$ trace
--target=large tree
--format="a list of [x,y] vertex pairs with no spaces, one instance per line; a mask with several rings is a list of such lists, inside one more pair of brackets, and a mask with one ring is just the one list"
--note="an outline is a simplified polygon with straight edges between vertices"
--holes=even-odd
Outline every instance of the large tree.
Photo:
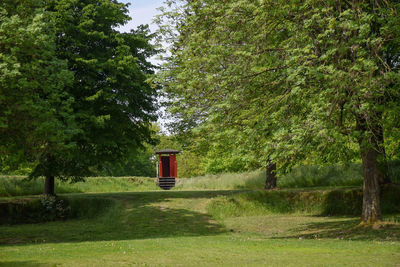
[[[350,2],[332,1],[307,1],[302,5],[293,2],[293,9],[296,13],[291,19],[291,25],[296,33],[287,43],[287,47],[294,47],[286,63],[291,66],[291,82],[298,86],[291,90],[292,95],[302,100],[307,107],[308,114],[294,126],[299,129],[313,128],[320,131],[326,131],[330,140],[333,144],[339,135],[344,135],[358,143],[364,170],[362,222],[371,223],[381,219],[379,202],[380,196],[380,185],[385,179],[384,167],[386,158],[384,138],[391,135],[392,128],[398,128],[400,102],[399,97],[400,22],[397,18],[400,14],[400,3],[384,1],[354,1]],[[306,121],[308,125],[301,124]]]
[[0,5],[0,147],[0,163],[1,169],[10,168],[16,168],[20,162],[34,161],[37,156],[50,143],[64,151],[74,129],[74,115],[71,114],[73,99],[63,88],[71,85],[73,80],[73,73],[67,69],[67,61],[57,58],[56,53],[55,27],[51,21],[50,14],[43,11],[39,1],[33,0],[25,1],[2,1]]
[[165,11],[163,18],[171,18],[175,23],[175,31],[163,30],[175,37],[169,65],[164,73],[164,87],[173,100],[171,111],[178,113],[185,125],[194,126],[198,129],[208,129],[206,137],[220,135],[238,140],[237,149],[247,152],[252,151],[262,159],[277,162],[280,169],[292,166],[310,157],[321,158],[327,161],[346,160],[357,143],[364,167],[364,193],[362,222],[370,223],[380,219],[379,196],[379,183],[384,181],[385,138],[393,136],[392,129],[399,127],[399,58],[399,4],[383,1],[296,1],[213,1],[200,0],[190,1],[180,7],[185,12]]
[[[65,104],[64,99],[59,98],[57,103],[50,103],[46,95],[42,96],[43,102],[49,102],[49,110],[55,110],[54,116],[60,124],[46,130],[41,137],[43,141],[34,153],[37,164],[30,177],[46,176],[45,194],[54,194],[54,178],[78,180],[91,173],[92,166],[99,169],[104,162],[114,162],[125,157],[133,150],[141,146],[143,142],[151,142],[150,129],[150,122],[155,119],[154,91],[145,81],[152,72],[152,65],[146,60],[157,51],[148,43],[152,37],[147,27],[141,27],[128,33],[120,33],[116,28],[129,20],[127,6],[114,0],[49,0],[35,2],[39,7],[36,11],[45,14],[52,29],[55,57],[66,64],[68,73],[72,73],[71,83],[62,85],[62,91],[70,101],[67,109],[61,109],[57,107]],[[11,6],[21,5],[19,1],[9,1]],[[54,68],[53,73],[61,74]],[[53,138],[45,138],[46,134]]]

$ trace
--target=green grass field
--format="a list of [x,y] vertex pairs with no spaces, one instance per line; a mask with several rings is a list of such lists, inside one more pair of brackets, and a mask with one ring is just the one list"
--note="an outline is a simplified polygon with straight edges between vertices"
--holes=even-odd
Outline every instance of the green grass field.
[[[90,193],[113,192],[145,191],[162,190],[155,184],[155,178],[139,177],[88,177],[84,181],[73,183],[67,182],[63,182],[57,179],[55,181],[55,191],[57,194],[74,193]],[[22,196],[27,195],[37,195],[43,192],[44,181],[43,177],[34,180],[30,180],[25,176],[0,176],[0,197]]]
[[[291,172],[284,174],[278,176],[278,188],[314,188],[318,187],[322,188],[341,187],[362,187],[362,169],[360,163],[352,163],[345,165],[338,164],[321,166],[309,165],[296,167]],[[62,182],[56,178],[55,185],[55,192],[59,194],[64,193],[95,193],[143,191],[153,191],[160,190],[155,183],[155,178],[139,177],[87,177],[84,182],[71,183],[69,182]],[[265,182],[265,172],[262,170],[242,173],[227,173],[215,175],[207,175],[200,177],[178,179],[176,187],[172,190],[212,190],[263,189]],[[44,178],[39,178],[35,180],[29,180],[24,176],[4,176],[0,175],[0,197],[5,197],[31,195],[41,194],[43,190]],[[393,182],[400,184],[400,161],[390,161],[388,167],[388,172]]]
[[[357,227],[359,220],[358,216],[321,216],[322,207],[305,210],[299,205],[292,211],[270,194],[280,194],[281,191],[267,192],[259,191],[223,190],[131,192],[84,194],[70,194],[64,195],[70,202],[72,208],[81,210],[74,219],[34,224],[0,225],[0,266],[400,266],[400,214],[389,214],[379,229]],[[295,197],[282,191],[282,197],[295,203],[318,203],[318,197],[309,197],[320,190],[299,191],[301,196]],[[2,198],[2,201],[22,200],[20,198]]]

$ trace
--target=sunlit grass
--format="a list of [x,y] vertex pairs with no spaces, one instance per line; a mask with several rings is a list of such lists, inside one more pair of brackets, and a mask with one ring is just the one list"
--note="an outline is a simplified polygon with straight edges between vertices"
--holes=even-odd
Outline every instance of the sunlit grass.
[[[88,177],[84,181],[75,183],[63,182],[57,179],[55,181],[55,190],[56,194],[71,193],[81,193],[116,192],[141,191],[160,190],[154,178],[138,177]],[[31,195],[43,194],[44,181],[43,177],[33,180],[26,179],[26,176],[0,176],[0,197]]]
[[236,198],[243,198],[242,194],[250,194],[242,191],[166,191],[104,194],[80,194],[67,196],[76,209],[80,209],[81,213],[76,219],[36,224],[8,225],[0,226],[0,266],[127,266],[131,265],[150,266],[395,266],[400,260],[400,224],[391,222],[379,229],[357,229],[359,217],[331,217],[317,216],[300,212],[283,214],[264,209],[258,210],[256,216],[252,211],[253,206],[243,206],[242,214],[228,215],[217,217],[208,212],[213,202],[219,199]]
[[[313,165],[302,166],[298,166],[288,173],[278,175],[277,183],[279,188],[342,187],[360,187],[362,184],[362,171],[361,164],[357,163],[342,165],[311,166]],[[137,191],[160,190],[156,183],[156,178],[136,177],[88,177],[85,182],[72,183],[68,182],[62,182],[56,179],[55,190],[56,194],[71,193],[104,192],[122,192]],[[178,178],[176,187],[172,190],[208,190],[263,189],[265,182],[265,170],[256,170],[256,171],[240,173],[227,173],[190,178]],[[0,197],[9,196],[35,195],[43,192],[44,179],[30,180],[23,176],[0,176]],[[388,168],[390,176],[393,182],[400,183],[400,161],[391,161]]]
[[[308,165],[295,167],[289,173],[283,174],[278,174],[277,185],[280,188],[299,188],[322,187],[349,187],[362,186],[363,177],[362,174],[362,167],[360,163],[353,163],[344,165],[338,164],[320,166],[316,165]],[[182,178],[175,189],[194,190],[217,189],[263,189],[265,184],[265,170],[258,170],[256,171],[241,173],[228,173],[190,178]],[[388,167],[389,175],[393,182],[400,183],[400,163],[397,161],[391,161]]]

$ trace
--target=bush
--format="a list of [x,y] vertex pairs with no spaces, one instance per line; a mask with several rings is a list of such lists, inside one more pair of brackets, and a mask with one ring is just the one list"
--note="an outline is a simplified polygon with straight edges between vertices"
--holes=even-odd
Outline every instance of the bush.
[[71,209],[66,199],[61,199],[55,196],[52,196],[44,195],[40,197],[40,201],[43,207],[42,218],[43,221],[66,220],[69,214]]
[[3,224],[32,223],[60,220],[64,220],[68,218],[71,210],[69,203],[67,199],[53,196],[41,196],[40,198],[28,199],[18,200],[20,199],[14,199],[13,201],[0,203],[0,223]]
[[106,198],[88,197],[76,197],[76,196],[67,198],[65,197],[42,196],[38,198],[20,199],[13,199],[10,201],[4,202],[0,202],[0,224],[12,224],[35,223],[80,218],[91,218],[96,217],[115,206],[115,200]]

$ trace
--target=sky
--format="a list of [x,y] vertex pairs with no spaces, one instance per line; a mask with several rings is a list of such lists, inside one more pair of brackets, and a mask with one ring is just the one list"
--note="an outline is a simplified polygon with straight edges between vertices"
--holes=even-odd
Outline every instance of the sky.
[[121,2],[126,3],[130,3],[129,9],[130,15],[132,19],[129,23],[120,28],[120,31],[126,32],[137,27],[138,25],[143,24],[149,24],[150,29],[153,33],[158,27],[154,24],[152,22],[154,16],[161,12],[156,9],[163,5],[163,0],[120,0]]
[[[129,10],[129,14],[132,19],[125,25],[118,29],[123,32],[128,32],[132,29],[135,29],[139,25],[144,24],[148,24],[151,32],[155,32],[158,26],[152,23],[154,16],[161,13],[156,9],[162,6],[164,0],[120,0],[120,2],[126,3],[130,3]],[[159,113],[158,123],[164,133],[169,134],[166,126],[171,120],[168,115],[165,111],[165,108],[161,107]],[[162,63],[161,61],[157,59],[157,56],[149,59],[153,64],[158,65]]]

